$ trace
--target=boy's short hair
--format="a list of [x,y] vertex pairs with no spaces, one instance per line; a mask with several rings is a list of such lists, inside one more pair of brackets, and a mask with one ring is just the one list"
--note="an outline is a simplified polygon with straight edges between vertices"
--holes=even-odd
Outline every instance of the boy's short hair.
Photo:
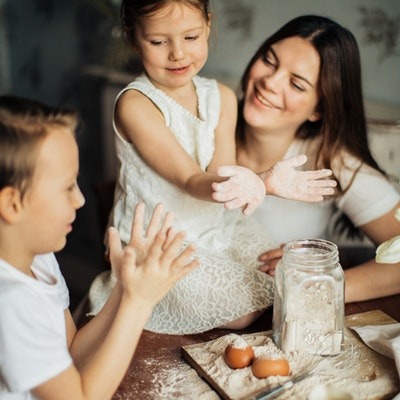
[[31,183],[35,169],[37,153],[44,138],[51,132],[52,128],[63,127],[71,130],[74,135],[78,122],[78,113],[73,109],[51,107],[37,101],[13,96],[0,96],[0,190],[7,186],[17,188],[21,193],[21,198],[23,198]]

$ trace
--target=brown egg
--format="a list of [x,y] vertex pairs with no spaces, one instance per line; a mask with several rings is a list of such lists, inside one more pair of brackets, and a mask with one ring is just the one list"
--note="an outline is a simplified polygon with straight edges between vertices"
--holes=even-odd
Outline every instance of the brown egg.
[[275,375],[286,376],[289,374],[290,369],[288,361],[285,359],[273,359],[263,358],[259,357],[261,358],[256,358],[253,362],[252,367],[252,371],[255,377],[262,379],[271,376]]
[[228,366],[234,369],[244,368],[249,366],[252,362],[254,358],[254,352],[251,346],[247,346],[235,347],[235,343],[234,343],[227,346],[224,353],[224,359]]

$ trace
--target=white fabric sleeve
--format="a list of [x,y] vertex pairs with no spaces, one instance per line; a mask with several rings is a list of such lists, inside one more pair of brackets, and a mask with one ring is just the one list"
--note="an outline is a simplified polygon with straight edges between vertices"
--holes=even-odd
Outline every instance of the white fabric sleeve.
[[[357,173],[351,185],[345,194],[339,197],[337,203],[338,208],[347,215],[357,228],[372,221],[382,216],[395,207],[400,200],[400,195],[385,177],[377,171],[367,165],[363,165]],[[345,188],[354,172],[349,169],[344,169],[340,175],[340,179]]]
[[26,293],[21,297],[21,291],[16,288],[8,293],[7,302],[1,301],[0,306],[0,344],[2,357],[1,364],[1,371],[2,377],[9,390],[13,392],[21,392],[28,391],[52,378],[68,368],[73,362],[68,350],[65,335],[61,333],[63,328],[65,333],[65,325],[56,327],[64,317],[61,304],[58,304],[57,313],[58,321],[51,317],[54,309],[53,305],[49,307],[41,297],[31,292]]
[[32,267],[36,277],[40,280],[49,284],[53,284],[55,279],[57,282],[57,289],[61,303],[64,309],[68,308],[70,304],[69,291],[65,279],[62,274],[57,260],[53,252],[35,257]]

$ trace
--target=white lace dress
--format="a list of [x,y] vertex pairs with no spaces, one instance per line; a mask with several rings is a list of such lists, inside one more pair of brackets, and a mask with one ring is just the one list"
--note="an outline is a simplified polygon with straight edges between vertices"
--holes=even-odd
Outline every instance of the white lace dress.
[[[196,255],[202,264],[182,279],[156,306],[145,328],[154,332],[174,334],[189,334],[202,332],[222,325],[254,311],[271,306],[273,299],[273,278],[258,270],[257,258],[260,253],[277,246],[263,234],[254,220],[242,216],[241,211],[228,211],[220,204],[195,199],[161,177],[144,162],[131,144],[118,133],[115,127],[117,155],[120,161],[120,169],[115,196],[111,222],[120,232],[124,243],[129,242],[134,206],[139,201],[145,201],[147,222],[155,205],[162,202],[166,209],[174,212],[174,227],[187,233],[187,241],[197,243]],[[220,109],[220,96],[216,81],[198,77],[193,78],[198,97],[199,119],[163,92],[153,86],[146,76],[142,75],[124,89],[117,98],[126,90],[138,90],[150,98],[163,114],[167,125],[190,156],[205,170],[212,158],[214,150],[214,130],[217,126]],[[109,276],[103,275],[96,278],[90,290],[91,314],[96,314],[107,299],[113,283]]]

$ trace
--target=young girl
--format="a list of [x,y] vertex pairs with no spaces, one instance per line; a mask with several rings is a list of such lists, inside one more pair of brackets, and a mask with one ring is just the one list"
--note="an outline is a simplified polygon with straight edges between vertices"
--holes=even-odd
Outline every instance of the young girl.
[[140,337],[145,322],[154,306],[176,281],[195,267],[198,261],[187,262],[194,249],[190,246],[180,253],[183,236],[170,230],[171,217],[167,214],[163,219],[161,205],[156,208],[145,236],[142,231],[143,203],[136,208],[130,245],[122,249],[117,230],[110,228],[110,259],[117,282],[107,303],[100,314],[77,331],[69,310],[69,294],[54,253],[64,247],[78,209],[84,205],[84,199],[76,182],[78,171],[78,149],[74,136],[76,117],[75,112],[48,107],[33,101],[11,97],[0,97],[0,399],[38,399],[47,400],[111,399],[128,367]]
[[[291,194],[304,200],[321,200],[323,195],[332,193],[332,181],[317,181],[331,173],[327,170],[298,173],[292,168],[305,162],[301,157],[283,163],[275,169],[276,173],[265,174],[265,182],[247,168],[239,168],[234,176],[229,167],[217,167],[235,164],[235,149],[234,130],[236,122],[237,106],[234,93],[224,85],[197,75],[207,60],[210,19],[208,0],[170,0],[141,2],[126,0],[122,2],[122,20],[129,42],[140,56],[145,72],[123,90],[116,99],[114,126],[117,152],[121,165],[117,184],[111,221],[122,233],[122,241],[129,238],[129,227],[132,216],[131,205],[141,200],[151,207],[161,200],[174,211],[177,228],[186,230],[188,240],[196,243],[201,266],[183,279],[155,309],[146,326],[147,330],[175,334],[187,334],[205,331],[215,327],[242,328],[251,322],[273,301],[273,279],[258,270],[256,255],[274,245],[238,212],[228,212],[217,202],[223,202],[228,210],[244,206],[244,213],[249,214],[264,199],[266,186],[270,192],[289,193],[299,180],[303,182],[303,191]],[[93,284],[90,295],[93,313],[97,313],[108,293],[102,276]]]

